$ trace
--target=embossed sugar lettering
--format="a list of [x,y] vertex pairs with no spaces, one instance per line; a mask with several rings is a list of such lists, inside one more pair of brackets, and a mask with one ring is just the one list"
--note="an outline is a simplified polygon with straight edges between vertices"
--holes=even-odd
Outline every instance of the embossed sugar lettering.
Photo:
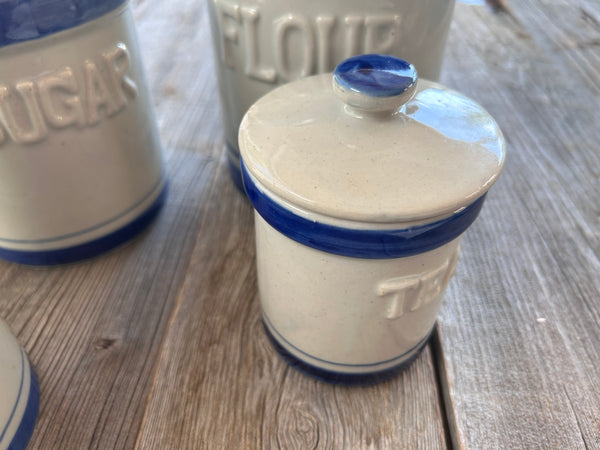
[[95,57],[84,60],[79,67],[73,68],[68,66],[19,81],[10,86],[0,82],[0,146],[9,138],[16,143],[21,144],[40,142],[48,135],[50,128],[59,129],[71,126],[81,128],[99,123],[103,118],[112,116],[124,109],[127,103],[137,95],[137,86],[128,74],[130,59],[127,47],[121,42]]
[[[397,15],[348,15],[341,17],[336,17],[330,14],[321,14],[310,16],[297,13],[283,14],[271,22],[267,22],[262,16],[259,3],[255,6],[244,6],[230,0],[213,0],[220,31],[219,56],[226,65],[235,70],[242,70],[249,77],[268,83],[292,80],[299,77],[330,71],[336,62],[331,59],[334,42],[344,42],[344,58],[361,53],[387,53],[392,50],[400,36],[401,17]],[[261,48],[259,44],[259,35],[271,37],[269,47]],[[289,57],[292,47],[299,47],[301,56],[292,62]],[[237,67],[234,55],[237,50],[242,56],[241,67]],[[272,61],[271,66],[264,61]]]
[[386,300],[384,314],[387,319],[396,319],[419,309],[435,300],[444,290],[455,271],[459,253],[458,248],[445,263],[434,270],[407,277],[399,277],[386,280],[380,283],[377,287],[377,294]]

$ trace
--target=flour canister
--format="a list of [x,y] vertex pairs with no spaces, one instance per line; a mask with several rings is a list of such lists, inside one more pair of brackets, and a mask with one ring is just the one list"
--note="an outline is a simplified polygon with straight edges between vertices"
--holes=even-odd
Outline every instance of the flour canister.
[[39,409],[39,387],[37,377],[28,357],[5,323],[0,318],[0,450],[12,450],[25,449],[28,442],[33,432]]
[[330,71],[345,58],[362,53],[384,53],[398,56],[413,62],[422,77],[435,80],[439,77],[444,50],[454,7],[455,0],[208,0],[222,110],[224,118],[225,137],[233,181],[240,182],[237,136],[240,121],[247,109],[260,97],[278,85],[302,77]]
[[155,216],[164,199],[165,181],[159,137],[137,44],[133,19],[127,2],[122,0],[57,0],[51,1],[18,0],[0,3],[0,257],[27,264],[49,264],[69,262],[95,255],[119,244],[136,234]]
[[413,65],[387,55],[362,55],[343,61],[334,72],[298,80],[269,92],[249,109],[241,124],[239,137],[244,185],[255,210],[257,265],[261,305],[265,327],[276,348],[296,367],[324,379],[351,383],[369,381],[390,375],[406,365],[425,345],[434,325],[445,288],[455,271],[461,235],[477,217],[487,192],[498,177],[505,160],[505,142],[495,121],[476,102],[435,82],[418,79]]

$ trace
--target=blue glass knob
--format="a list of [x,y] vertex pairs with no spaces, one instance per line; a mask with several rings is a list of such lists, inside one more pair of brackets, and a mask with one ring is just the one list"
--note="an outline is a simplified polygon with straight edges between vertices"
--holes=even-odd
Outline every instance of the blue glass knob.
[[333,76],[333,87],[338,96],[348,105],[362,112],[392,112],[396,110],[412,98],[417,86],[417,71],[413,65],[399,58],[387,55],[373,54],[355,56],[345,60],[336,67]]

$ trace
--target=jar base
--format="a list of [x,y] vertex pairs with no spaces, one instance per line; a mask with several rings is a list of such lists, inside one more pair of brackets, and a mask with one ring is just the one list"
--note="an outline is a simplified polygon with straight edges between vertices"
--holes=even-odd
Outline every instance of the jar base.
[[380,371],[363,373],[346,373],[331,371],[314,366],[299,359],[283,347],[271,332],[263,318],[263,327],[268,338],[272,346],[287,364],[302,373],[318,380],[334,384],[353,386],[370,385],[382,382],[391,379],[407,368],[418,357],[429,340],[430,334],[425,337],[417,346],[407,352],[408,358],[397,365]]
[[132,239],[144,230],[156,217],[164,204],[167,193],[167,185],[166,182],[161,192],[147,209],[135,219],[118,229],[106,235],[88,242],[65,248],[39,251],[30,251],[14,250],[0,247],[0,258],[9,261],[27,265],[55,265],[72,263],[97,256],[119,246]]

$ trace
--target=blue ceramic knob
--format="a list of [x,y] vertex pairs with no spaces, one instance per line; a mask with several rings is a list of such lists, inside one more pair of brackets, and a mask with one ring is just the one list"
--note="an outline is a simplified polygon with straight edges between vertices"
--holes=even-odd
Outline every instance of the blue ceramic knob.
[[349,58],[338,65],[334,71],[333,80],[334,91],[348,105],[362,112],[376,112],[383,113],[396,111],[404,104],[411,99],[415,92],[418,78],[416,69],[413,65],[399,58],[387,55],[371,54]]

